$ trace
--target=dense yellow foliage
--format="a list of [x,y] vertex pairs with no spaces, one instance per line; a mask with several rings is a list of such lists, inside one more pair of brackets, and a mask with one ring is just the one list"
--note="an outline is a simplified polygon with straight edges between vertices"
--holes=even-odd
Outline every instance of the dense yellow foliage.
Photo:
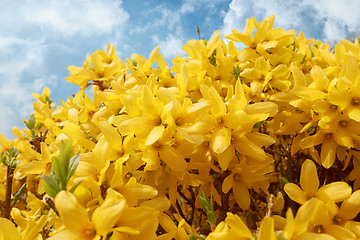
[[[160,239],[261,239],[360,239],[360,223],[356,217],[360,210],[360,111],[360,43],[343,40],[332,49],[322,42],[304,38],[304,34],[273,27],[274,16],[269,16],[259,23],[255,18],[248,19],[244,32],[234,30],[221,41],[219,31],[214,32],[209,40],[189,40],[183,47],[187,57],[174,57],[171,69],[159,52],[159,47],[155,48],[147,59],[135,53],[123,63],[115,54],[115,47],[108,46],[106,51],[98,50],[87,57],[82,67],[69,66],[70,75],[66,80],[81,87],[78,92],[57,106],[50,100],[50,90],[46,87],[41,94],[35,94],[34,113],[26,122],[28,129],[13,128],[16,139],[8,140],[0,134],[2,156],[0,186],[0,198],[3,218],[0,218],[0,239]],[[236,48],[238,41],[243,45]],[[14,200],[14,207],[8,204]]]

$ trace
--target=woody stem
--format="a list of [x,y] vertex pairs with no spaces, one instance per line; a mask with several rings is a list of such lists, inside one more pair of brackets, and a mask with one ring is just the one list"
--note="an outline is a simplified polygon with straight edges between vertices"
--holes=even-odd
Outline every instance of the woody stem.
[[11,205],[12,186],[13,179],[13,175],[14,171],[9,164],[7,167],[7,173],[6,190],[5,203],[4,216],[5,218],[10,219]]

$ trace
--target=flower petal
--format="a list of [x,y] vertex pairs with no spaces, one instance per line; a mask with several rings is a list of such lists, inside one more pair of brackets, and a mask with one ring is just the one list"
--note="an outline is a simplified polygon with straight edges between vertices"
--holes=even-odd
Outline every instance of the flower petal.
[[350,118],[358,122],[360,122],[360,108],[356,107],[349,107],[348,110],[348,114],[349,118]]
[[326,226],[325,230],[327,234],[329,234],[336,238],[336,239],[349,240],[357,239],[354,233],[353,233],[349,230],[343,227],[333,224]]
[[[0,218],[0,233],[4,234],[2,239],[7,240],[20,240],[21,238],[20,234],[17,230],[15,226],[12,222],[5,218]],[[1,234],[0,234],[0,238],[1,238]]]
[[86,226],[92,225],[91,224],[85,208],[82,206],[72,194],[66,191],[61,191],[56,195],[55,200],[55,205],[59,213],[61,219],[63,223],[67,229],[73,232],[82,232],[83,228]]
[[217,127],[219,128],[215,128],[211,136],[212,150],[216,153],[221,153],[230,145],[231,141],[231,131],[229,128],[223,127]]
[[274,219],[270,217],[266,216],[267,217],[264,217],[260,226],[259,235],[258,240],[275,240],[274,225]]
[[306,194],[310,195],[314,195],[318,189],[319,187],[319,181],[316,167],[315,163],[311,160],[307,159],[302,165],[300,179],[300,185]]
[[292,183],[288,183],[284,185],[284,190],[291,199],[296,202],[300,204],[303,204],[306,200],[305,194],[296,184]]
[[323,142],[321,147],[321,151],[320,156],[321,154],[321,162],[324,167],[328,169],[329,168],[332,166],[335,161],[336,150],[337,144],[332,140],[327,140]]
[[345,201],[344,200],[349,198],[351,194],[352,190],[352,189],[347,183],[343,182],[333,182],[322,187],[318,190],[316,194],[318,198],[324,201],[327,201],[332,200],[336,203],[337,202]]
[[249,239],[253,239],[252,233],[251,232],[243,221],[238,216],[228,212],[225,220],[226,224],[230,226],[231,229],[235,232],[237,237],[244,237]]
[[222,170],[225,171],[227,170],[230,162],[235,156],[235,150],[233,146],[231,145],[224,150],[224,151],[218,155],[218,161]]
[[248,209],[250,205],[250,197],[249,192],[247,188],[242,182],[238,181],[234,181],[233,186],[233,192],[236,200],[240,208],[244,210]]
[[351,196],[342,203],[339,211],[338,215],[345,218],[347,220],[355,218],[356,216],[360,211],[360,190],[356,190],[358,191],[353,192]]
[[126,204],[126,201],[124,197],[110,188],[108,189],[106,198],[104,202],[100,207],[96,208],[92,216],[92,222],[94,223],[96,230],[100,235],[104,236],[110,232],[117,221],[120,218]]
[[225,178],[222,185],[222,189],[223,193],[227,194],[232,187],[233,185],[233,174],[231,174]]
[[161,125],[153,127],[152,129],[147,137],[145,144],[146,145],[150,145],[152,144],[159,139],[162,135],[165,129],[164,125],[161,124]]

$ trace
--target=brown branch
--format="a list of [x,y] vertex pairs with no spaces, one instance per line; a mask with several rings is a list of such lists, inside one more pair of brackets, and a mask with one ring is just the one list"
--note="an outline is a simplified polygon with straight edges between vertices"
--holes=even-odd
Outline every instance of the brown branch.
[[9,164],[7,167],[7,175],[6,188],[5,205],[4,213],[4,217],[10,220],[11,207],[11,203],[12,189],[13,178],[14,168],[13,170]]

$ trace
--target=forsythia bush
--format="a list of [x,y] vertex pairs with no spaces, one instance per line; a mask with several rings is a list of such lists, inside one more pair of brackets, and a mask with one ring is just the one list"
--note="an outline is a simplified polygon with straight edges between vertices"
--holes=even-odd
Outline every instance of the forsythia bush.
[[[244,32],[233,30],[227,45],[221,38],[218,30],[207,40],[190,40],[183,47],[187,57],[174,57],[171,69],[156,47],[147,59],[137,54],[123,62],[115,55],[115,47],[108,46],[106,52],[99,50],[87,56],[82,67],[69,66],[70,75],[66,80],[80,86],[80,91],[56,107],[50,98],[50,90],[46,87],[41,94],[35,94],[34,112],[25,123],[27,129],[12,128],[17,139],[8,140],[0,134],[1,158],[0,198],[1,202],[0,239],[9,240],[54,239],[108,239],[112,240],[133,239],[192,239],[220,240],[225,239],[298,239],[360,239],[360,224],[358,214],[360,210],[360,94],[360,43],[343,40],[332,49],[322,42],[307,38],[301,33],[296,38],[296,32],[273,27],[274,15],[260,22],[253,18],[247,20]],[[234,43],[240,43],[245,46],[237,48]]]

